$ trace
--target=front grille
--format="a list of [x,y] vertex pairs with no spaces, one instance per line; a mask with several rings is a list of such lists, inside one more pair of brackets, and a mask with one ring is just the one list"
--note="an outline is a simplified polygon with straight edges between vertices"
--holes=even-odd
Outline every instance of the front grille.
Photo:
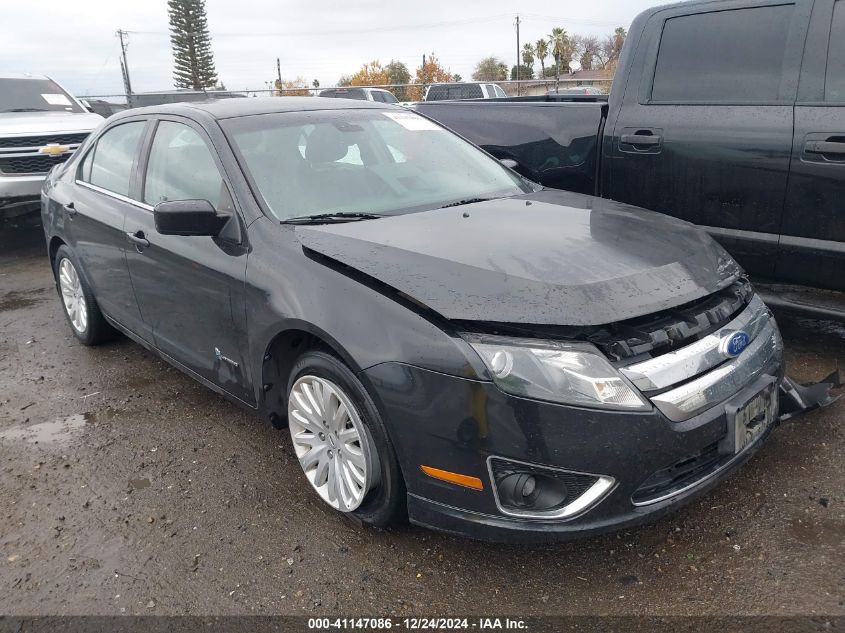
[[62,145],[76,145],[80,144],[88,137],[89,133],[57,133],[35,136],[30,136],[6,137],[0,138],[0,149],[11,148],[36,147],[42,147],[50,143],[56,143]]
[[[619,370],[627,378],[671,421],[681,422],[725,401],[755,379],[764,374],[777,376],[781,373],[783,346],[777,327],[769,311],[759,297],[753,296],[743,311],[714,331],[661,355],[646,357],[620,366]],[[722,346],[737,331],[745,333],[746,347],[733,355],[727,354]]]
[[747,305],[753,294],[753,289],[747,279],[741,279],[722,290],[695,301],[651,315],[613,324],[586,338],[595,344],[612,359],[619,361],[641,355],[656,356],[686,345],[705,336],[727,323]]
[[71,154],[66,154],[58,157],[42,156],[4,157],[0,158],[0,171],[4,174],[34,174],[47,173],[54,165],[64,162],[69,158]]

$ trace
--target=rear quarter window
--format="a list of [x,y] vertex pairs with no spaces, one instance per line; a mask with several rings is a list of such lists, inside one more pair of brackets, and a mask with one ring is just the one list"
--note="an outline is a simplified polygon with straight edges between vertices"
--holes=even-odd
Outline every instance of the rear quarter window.
[[123,196],[129,196],[132,169],[139,150],[141,138],[146,124],[146,121],[134,121],[115,126],[105,131],[82,161],[78,175],[79,179],[90,184]]

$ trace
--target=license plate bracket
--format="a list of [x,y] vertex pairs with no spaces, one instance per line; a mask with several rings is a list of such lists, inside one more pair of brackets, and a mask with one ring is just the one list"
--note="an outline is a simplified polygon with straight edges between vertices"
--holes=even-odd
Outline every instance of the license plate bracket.
[[738,454],[761,437],[777,418],[778,401],[776,388],[777,384],[776,378],[766,376],[762,382],[754,386],[758,388],[751,397],[745,396],[731,400],[726,405],[727,433],[719,444],[719,453],[727,455],[733,455]]

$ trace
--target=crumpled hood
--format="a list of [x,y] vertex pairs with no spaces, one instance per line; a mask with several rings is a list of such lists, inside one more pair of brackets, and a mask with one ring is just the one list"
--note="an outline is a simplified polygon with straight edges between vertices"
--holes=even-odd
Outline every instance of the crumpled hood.
[[299,227],[294,229],[304,247],[353,268],[401,292],[449,319],[472,320],[527,324],[598,325],[645,315],[692,301],[728,285],[743,271],[711,237],[686,222],[613,201],[549,189],[534,194],[367,221]]
[[105,120],[99,115],[91,113],[75,113],[54,111],[47,112],[0,113],[0,135],[35,135],[54,132],[83,132],[93,130]]

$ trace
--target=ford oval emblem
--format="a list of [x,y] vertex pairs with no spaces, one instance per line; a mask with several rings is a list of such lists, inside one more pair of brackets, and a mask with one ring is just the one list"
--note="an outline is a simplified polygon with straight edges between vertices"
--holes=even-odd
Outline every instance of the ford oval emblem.
[[744,331],[740,330],[725,336],[721,339],[719,347],[721,353],[728,358],[733,358],[738,356],[750,344],[750,336]]

